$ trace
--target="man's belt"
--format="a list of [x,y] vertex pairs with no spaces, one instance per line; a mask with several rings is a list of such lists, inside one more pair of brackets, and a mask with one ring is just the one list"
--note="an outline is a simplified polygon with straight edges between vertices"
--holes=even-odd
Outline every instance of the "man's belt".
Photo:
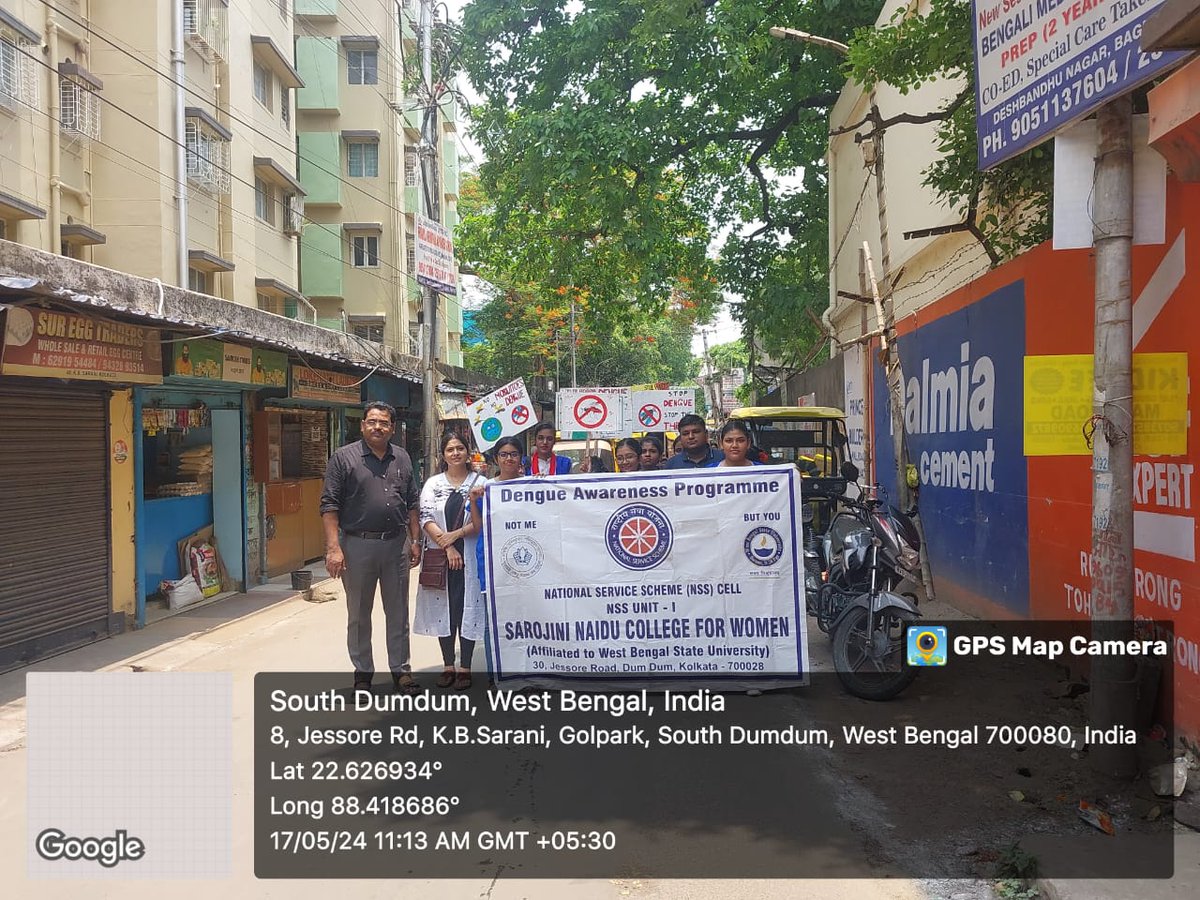
[[344,534],[362,539],[375,540],[390,540],[405,535],[405,530],[403,529],[381,532],[360,531],[347,529],[343,529]]

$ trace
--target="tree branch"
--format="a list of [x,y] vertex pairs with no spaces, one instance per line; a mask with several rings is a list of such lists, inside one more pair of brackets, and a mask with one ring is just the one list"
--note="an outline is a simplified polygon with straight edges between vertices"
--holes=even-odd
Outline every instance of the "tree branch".
[[836,102],[838,95],[833,93],[826,93],[809,97],[797,102],[775,124],[756,129],[739,129],[707,135],[702,135],[690,141],[677,142],[668,155],[668,159],[674,159],[713,143],[728,143],[736,141],[766,140],[774,136],[776,142],[780,134],[798,120],[800,111],[807,109],[828,108]]
[[872,138],[876,132],[882,132],[896,124],[924,124],[949,118],[958,110],[971,94],[971,90],[964,90],[947,106],[942,110],[920,115],[901,113],[885,119],[873,112],[868,114],[858,122],[829,131],[831,137],[855,131],[868,122],[872,123],[873,129],[858,136],[863,140]]

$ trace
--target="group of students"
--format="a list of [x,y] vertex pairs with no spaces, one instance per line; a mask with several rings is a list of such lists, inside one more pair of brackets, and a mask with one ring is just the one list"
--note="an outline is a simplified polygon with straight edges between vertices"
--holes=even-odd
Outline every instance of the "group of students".
[[[458,435],[448,431],[441,440],[440,474],[427,481],[422,491],[420,521],[427,539],[447,551],[451,574],[444,597],[422,585],[418,590],[414,631],[439,637],[443,659],[443,672],[435,683],[440,687],[470,688],[472,681],[470,671],[476,641],[487,638],[483,597],[487,587],[482,521],[482,503],[487,462],[471,464],[468,447]],[[734,419],[724,424],[719,435],[720,450],[708,446],[706,423],[699,416],[691,415],[681,418],[677,452],[664,461],[662,443],[654,436],[622,440],[614,451],[619,472],[761,465],[750,458],[752,438],[746,423]],[[534,453],[526,459],[521,441],[515,437],[502,437],[489,452],[495,468],[494,481],[506,481],[531,475],[546,477],[571,474],[572,460],[553,453],[556,431],[552,424],[544,423],[535,429]],[[456,668],[455,636],[459,642]],[[450,527],[461,519],[461,527]]]
[[[448,430],[439,443],[438,471],[419,489],[409,456],[391,441],[395,431],[395,410],[387,404],[375,401],[366,405],[362,440],[340,448],[329,461],[321,503],[326,535],[326,567],[331,577],[341,577],[346,590],[348,614],[347,645],[355,671],[355,689],[369,689],[375,671],[371,647],[371,613],[377,586],[381,591],[386,618],[389,665],[396,690],[410,693],[422,690],[411,673],[407,597],[409,568],[421,565],[422,557],[435,547],[445,553],[446,578],[420,578],[412,631],[438,638],[444,666],[435,686],[463,690],[472,687],[471,667],[476,643],[487,635],[483,596],[487,588],[484,554],[482,500],[488,481],[506,481],[527,476],[550,477],[571,474],[572,459],[554,453],[556,430],[550,423],[535,428],[533,453],[526,457],[522,440],[502,437],[491,450],[492,476],[487,478],[487,464],[473,463],[471,450],[459,434]],[[656,437],[621,441],[615,454],[620,472],[756,465],[748,427],[733,419],[720,430],[720,450],[709,446],[705,423],[698,415],[683,416],[674,455],[664,460],[663,446]]]
[[698,415],[690,414],[681,418],[673,455],[664,462],[662,458],[662,446],[655,437],[645,437],[639,442],[631,438],[618,442],[615,455],[619,472],[743,466],[761,464],[757,457],[759,452],[753,447],[751,431],[744,421],[730,419],[719,432],[718,447],[709,446],[705,422]]

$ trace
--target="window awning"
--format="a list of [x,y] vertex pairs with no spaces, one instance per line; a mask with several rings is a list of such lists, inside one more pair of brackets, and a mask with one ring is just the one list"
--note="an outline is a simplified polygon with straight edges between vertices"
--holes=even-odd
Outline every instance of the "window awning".
[[0,191],[0,217],[12,219],[45,219],[47,214],[45,210],[30,203],[14,195]]
[[78,246],[106,244],[106,235],[93,228],[80,224],[65,224],[60,226],[61,240],[66,243]]
[[199,120],[202,123],[211,131],[219,136],[225,141],[231,141],[233,136],[231,131],[220,123],[214,116],[201,108],[197,107],[186,107],[184,113],[186,118],[191,118]]
[[280,80],[285,87],[298,89],[304,87],[304,82],[296,69],[269,36],[261,35],[251,35],[252,53],[256,58],[268,66]]
[[347,222],[342,224],[343,231],[348,232],[362,232],[381,233],[383,229],[382,223],[376,222]]
[[303,196],[305,192],[296,178],[282,166],[271,158],[267,157],[253,157],[253,163],[256,174],[264,179]]
[[236,265],[231,261],[222,258],[208,251],[197,249],[189,250],[189,266],[200,271],[211,272],[225,272],[234,271]]

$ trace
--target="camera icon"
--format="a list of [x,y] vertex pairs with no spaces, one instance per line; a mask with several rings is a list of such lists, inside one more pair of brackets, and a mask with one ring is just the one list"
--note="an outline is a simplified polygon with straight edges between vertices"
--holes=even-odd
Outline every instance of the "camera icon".
[[907,628],[907,665],[912,666],[945,666],[947,662],[947,632],[945,626],[915,625]]

